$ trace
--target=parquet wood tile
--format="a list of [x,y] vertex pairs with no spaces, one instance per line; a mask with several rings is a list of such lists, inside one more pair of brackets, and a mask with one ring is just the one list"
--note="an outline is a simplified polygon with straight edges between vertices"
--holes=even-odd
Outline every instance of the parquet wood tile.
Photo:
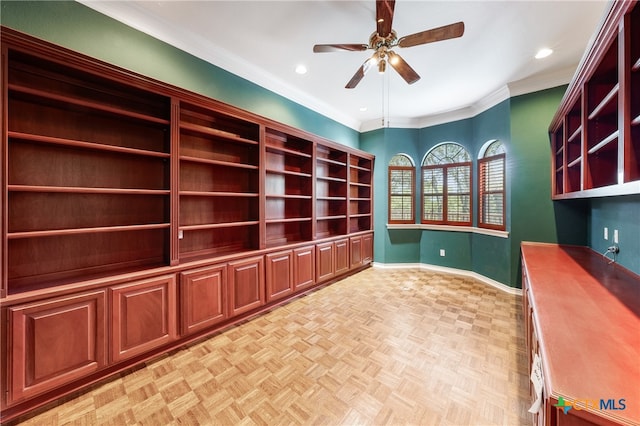
[[472,279],[413,269],[394,270],[371,268],[300,298],[211,338],[161,357],[123,376],[115,378],[53,408],[23,420],[23,425],[124,425],[339,425],[515,425],[532,423],[528,413],[528,378],[521,320],[521,297],[507,294]]

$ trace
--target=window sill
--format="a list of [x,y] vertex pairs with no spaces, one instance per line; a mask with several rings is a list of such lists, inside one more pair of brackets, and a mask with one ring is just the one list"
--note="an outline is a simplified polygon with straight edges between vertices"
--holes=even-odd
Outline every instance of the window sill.
[[428,230],[443,231],[472,233],[493,236],[501,238],[509,238],[509,232],[483,228],[468,226],[437,225],[419,224],[386,224],[387,229],[405,229]]

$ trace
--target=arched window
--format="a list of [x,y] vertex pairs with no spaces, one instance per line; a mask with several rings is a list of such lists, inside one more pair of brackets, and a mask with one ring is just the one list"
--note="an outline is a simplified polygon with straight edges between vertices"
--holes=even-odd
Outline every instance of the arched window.
[[480,152],[478,163],[478,227],[500,230],[506,230],[505,219],[506,191],[505,167],[506,151],[503,143],[497,140],[492,140],[484,144]]
[[422,223],[456,225],[464,225],[468,226],[472,224],[472,193],[471,170],[472,166],[471,157],[467,151],[462,145],[452,142],[446,142],[435,146],[425,156],[422,163]]
[[388,170],[388,179],[389,183],[388,194],[388,219],[389,223],[415,223],[414,207],[415,191],[415,167],[411,158],[405,154],[396,154],[390,159]]

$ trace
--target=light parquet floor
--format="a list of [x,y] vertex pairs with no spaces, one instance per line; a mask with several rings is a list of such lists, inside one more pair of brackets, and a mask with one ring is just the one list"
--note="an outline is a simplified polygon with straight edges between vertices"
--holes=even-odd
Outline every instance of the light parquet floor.
[[24,421],[23,425],[99,424],[184,425],[194,424],[209,425],[507,425],[532,424],[528,410],[528,378],[521,317],[521,297],[507,294],[475,280],[416,269],[369,269],[294,301],[209,339],[178,350],[124,376],[116,378],[77,397]]

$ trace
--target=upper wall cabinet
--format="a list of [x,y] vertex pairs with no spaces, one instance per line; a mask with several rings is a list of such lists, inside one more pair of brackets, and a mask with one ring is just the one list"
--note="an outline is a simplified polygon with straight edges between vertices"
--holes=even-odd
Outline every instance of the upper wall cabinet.
[[588,51],[567,91],[550,127],[552,154],[552,194],[554,199],[607,196],[640,193],[640,8],[636,2],[614,2],[593,44]]

